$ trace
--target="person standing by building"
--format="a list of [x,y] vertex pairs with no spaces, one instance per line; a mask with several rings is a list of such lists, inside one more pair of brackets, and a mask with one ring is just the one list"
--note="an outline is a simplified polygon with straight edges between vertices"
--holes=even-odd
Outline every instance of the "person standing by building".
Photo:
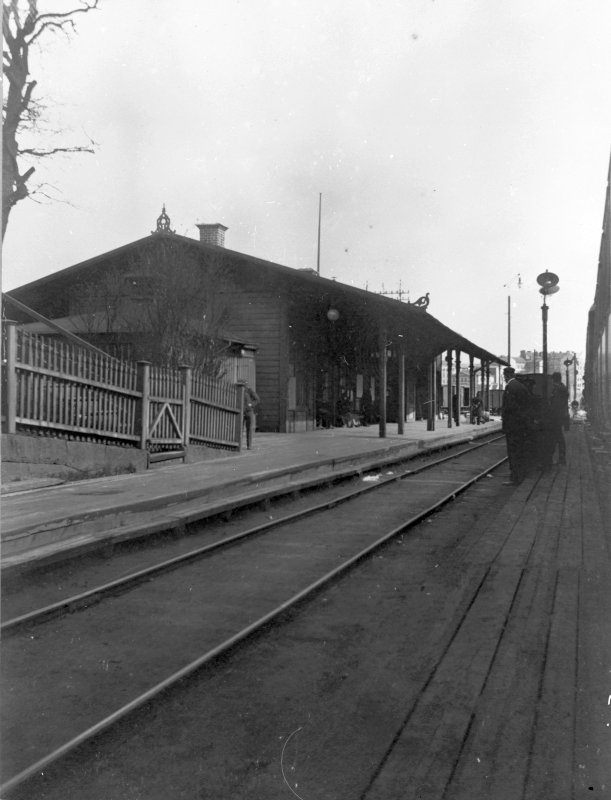
[[473,397],[471,405],[471,424],[481,425],[482,404],[481,393],[478,391],[476,395]]
[[244,426],[246,430],[247,449],[251,449],[252,445],[252,439],[254,431],[256,427],[256,408],[260,402],[260,398],[252,388],[246,384],[244,388],[243,414],[244,422]]
[[554,372],[552,376],[552,387],[550,399],[550,463],[553,458],[557,446],[559,458],[558,462],[561,466],[566,464],[566,444],[564,436],[564,428],[570,424],[569,418],[568,399],[568,391],[566,387],[562,382],[562,377],[560,372]]
[[519,485],[527,474],[528,466],[528,443],[531,432],[531,399],[530,394],[526,387],[515,378],[515,370],[507,366],[503,371],[504,378],[506,383],[502,400],[502,428],[505,433],[510,470],[510,484]]

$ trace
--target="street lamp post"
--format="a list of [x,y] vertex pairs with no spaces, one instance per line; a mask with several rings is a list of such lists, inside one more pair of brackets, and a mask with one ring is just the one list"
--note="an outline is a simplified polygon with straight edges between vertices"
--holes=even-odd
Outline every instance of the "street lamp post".
[[542,371],[544,376],[543,383],[543,399],[545,403],[548,398],[547,376],[548,372],[547,326],[548,318],[548,307],[546,303],[546,297],[559,291],[558,281],[560,280],[556,274],[547,271],[537,276],[537,282],[541,287],[539,291],[543,296],[543,304],[541,308],[542,314],[543,338],[543,367]]
[[573,359],[567,359],[563,362],[565,367],[566,373],[566,382],[567,394],[570,398],[569,370],[569,368],[573,363]]
[[573,400],[576,401],[577,383],[577,371],[578,373],[577,366],[578,362],[577,359],[576,354],[574,351],[573,362]]
[[328,365],[329,371],[330,386],[329,397],[331,405],[330,414],[330,426],[335,427],[336,422],[337,400],[337,392],[338,370],[336,362],[337,356],[336,326],[335,324],[340,317],[340,313],[337,309],[330,307],[327,312],[327,318],[331,324],[330,330],[331,350],[331,359]]
[[388,337],[384,326],[379,329],[379,383],[380,387],[379,408],[379,438],[386,438],[387,412],[387,357],[388,359],[387,346]]

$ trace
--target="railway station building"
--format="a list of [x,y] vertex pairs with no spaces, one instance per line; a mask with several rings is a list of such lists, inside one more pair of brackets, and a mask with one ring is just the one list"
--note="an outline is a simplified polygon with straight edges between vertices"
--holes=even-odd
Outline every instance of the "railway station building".
[[[480,391],[486,408],[490,408],[490,376],[502,359],[442,324],[428,312],[428,296],[411,304],[322,277],[314,270],[295,269],[225,248],[225,225],[199,224],[199,239],[176,234],[164,209],[150,235],[12,290],[5,314],[30,329],[54,337],[62,328],[119,358],[155,360],[155,353],[145,349],[152,332],[161,336],[164,325],[182,327],[182,339],[169,345],[173,359],[211,366],[210,349],[222,354],[225,380],[244,377],[260,397],[257,429],[272,432],[305,432],[321,426],[379,424],[381,437],[386,423],[426,418],[429,426],[459,424],[474,392]],[[19,306],[23,305],[54,325],[34,320]]]

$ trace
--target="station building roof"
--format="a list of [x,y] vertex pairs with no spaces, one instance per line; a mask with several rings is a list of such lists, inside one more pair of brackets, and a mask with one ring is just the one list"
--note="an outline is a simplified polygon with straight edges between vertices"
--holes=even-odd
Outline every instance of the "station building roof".
[[296,269],[226,248],[220,245],[198,240],[171,232],[155,232],[150,235],[73,265],[12,290],[9,295],[49,317],[53,316],[50,297],[65,294],[74,283],[100,274],[109,267],[122,264],[132,254],[143,248],[164,240],[171,241],[200,256],[227,259],[236,270],[256,271],[266,283],[282,287],[293,296],[297,294],[330,308],[338,308],[343,315],[357,314],[384,329],[391,341],[402,341],[406,355],[419,359],[431,358],[448,350],[458,350],[481,361],[505,364],[503,359],[443,324],[422,307],[391,298],[320,276],[316,271]]

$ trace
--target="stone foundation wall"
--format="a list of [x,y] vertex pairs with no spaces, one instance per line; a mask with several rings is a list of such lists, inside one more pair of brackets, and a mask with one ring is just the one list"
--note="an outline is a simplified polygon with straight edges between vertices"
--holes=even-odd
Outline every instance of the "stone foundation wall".
[[146,454],[134,448],[119,447],[55,438],[16,434],[1,434],[1,482],[5,484],[39,478],[74,480],[141,471],[146,469]]
[[[68,440],[58,438],[19,434],[1,434],[1,485],[17,488],[19,483],[38,479],[69,481],[143,471],[147,470],[147,454],[139,449]],[[188,448],[185,464],[199,461],[232,456],[232,452],[220,449],[193,446]],[[160,462],[157,466],[182,465],[182,460]]]

